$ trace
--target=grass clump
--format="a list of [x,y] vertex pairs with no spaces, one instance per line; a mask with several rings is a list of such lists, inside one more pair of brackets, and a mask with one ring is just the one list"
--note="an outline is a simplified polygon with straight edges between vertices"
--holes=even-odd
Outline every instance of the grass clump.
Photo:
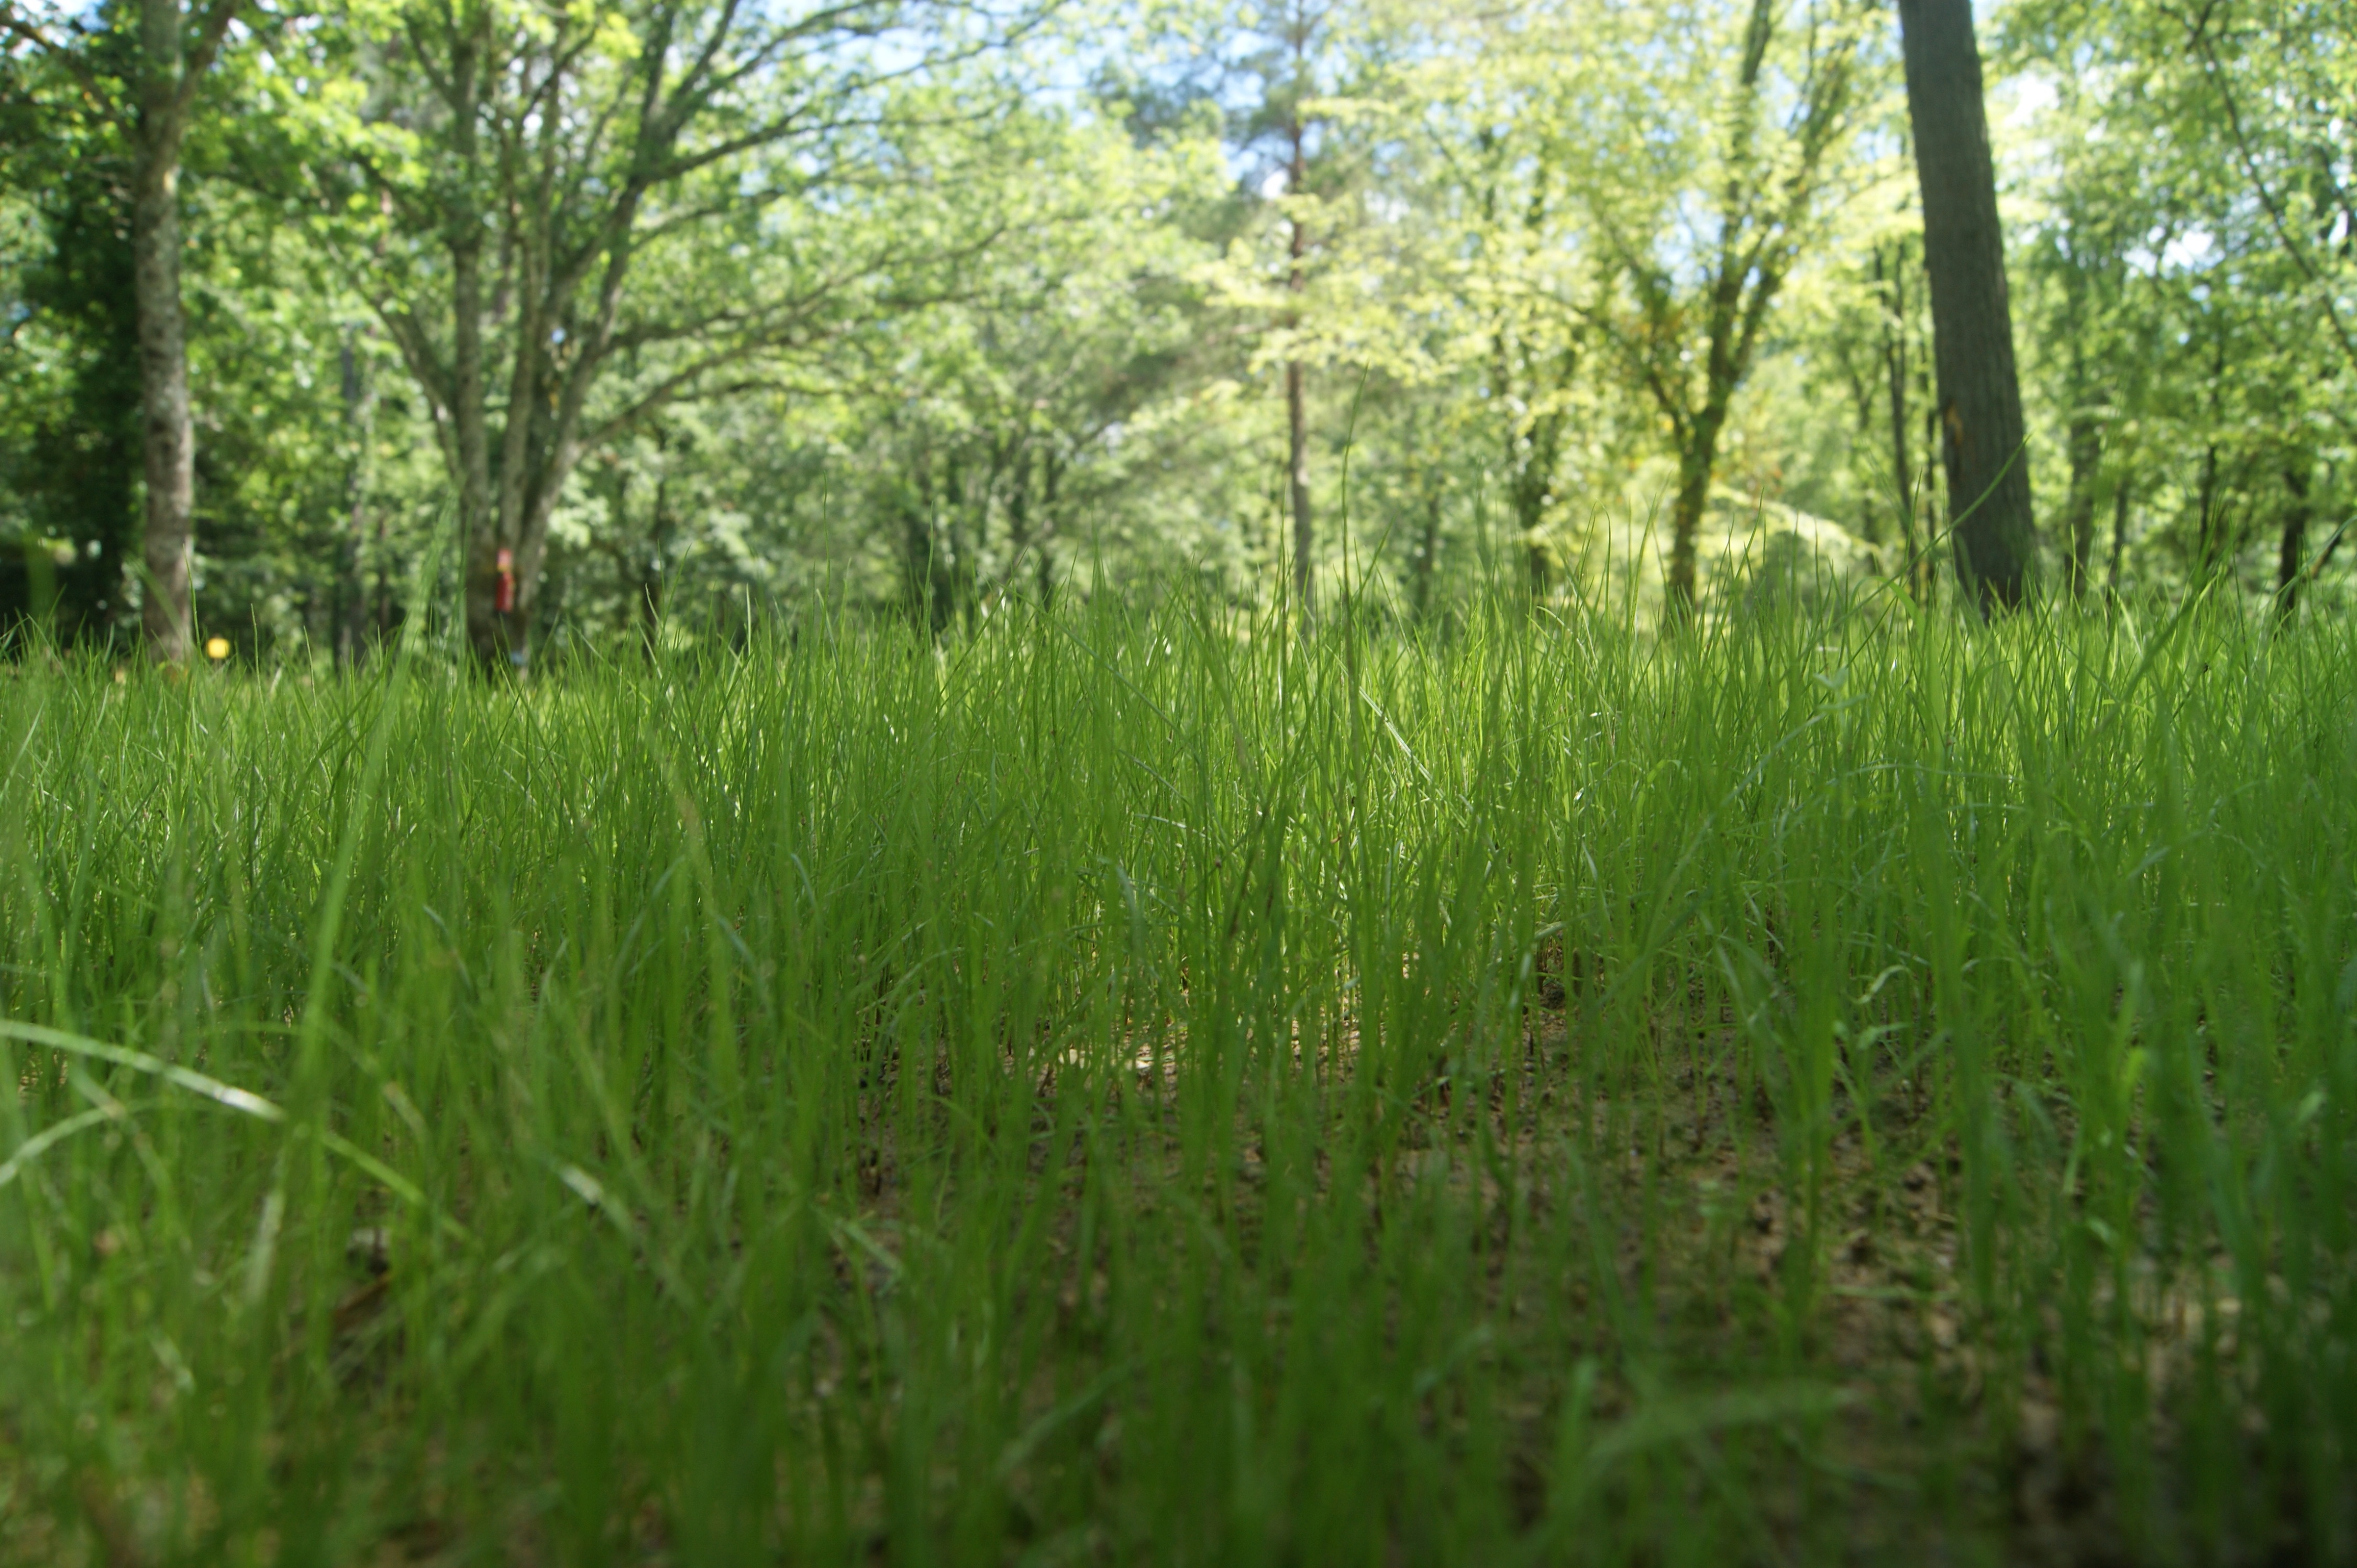
[[1445,645],[1330,626],[1310,639],[1186,607],[1017,618],[944,650],[893,632],[845,630],[718,661],[617,668],[495,691],[412,659],[351,682],[133,679],[26,667],[0,687],[0,997],[15,1092],[0,1107],[0,1557],[56,1562],[1705,1563],[1872,1560],[1942,1543],[1959,1562],[2347,1560],[2357,1438],[2357,637],[2337,624],[2272,636],[2231,615],[2027,617],[1990,628],[1852,610],[1781,612],[1659,643],[1605,618],[1482,618]]

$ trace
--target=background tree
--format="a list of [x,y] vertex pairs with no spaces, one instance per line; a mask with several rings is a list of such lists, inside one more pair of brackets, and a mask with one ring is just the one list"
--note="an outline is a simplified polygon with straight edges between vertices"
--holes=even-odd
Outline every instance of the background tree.
[[2349,419],[2341,392],[2350,362],[2325,293],[2346,243],[2336,127],[2309,95],[2330,87],[2336,15],[2250,4],[2192,9],[2147,3],[2099,9],[2033,2],[2008,12],[2001,57],[2015,71],[2047,73],[2046,60],[2069,59],[2068,73],[2050,73],[2050,101],[2031,129],[2048,161],[2020,244],[2039,330],[2029,359],[2031,410],[2052,432],[2041,444],[2066,461],[2065,560],[2087,559],[2086,577],[2165,583],[2222,574],[2294,610],[2331,544],[2311,538],[2312,520],[2335,513],[2349,446]]
[[[1469,13],[1389,0],[1311,10],[1068,5],[1041,19],[912,3],[750,14],[722,0],[476,0],[447,10],[371,0],[286,26],[259,5],[226,33],[183,131],[177,215],[194,462],[190,614],[248,657],[357,660],[416,602],[476,657],[739,639],[823,597],[959,634],[1021,599],[1201,587],[1237,606],[1349,591],[1361,612],[1448,628],[1469,598],[1630,596],[1640,617],[1739,610],[1763,559],[1864,577],[1932,566],[1944,489],[1926,321],[1920,195],[1889,19],[1861,0],[1532,1]],[[2026,447],[2062,582],[2140,595],[2208,575],[2292,610],[2346,595],[2350,360],[2334,319],[2351,283],[2345,17],[2284,0],[2008,0],[1991,63]],[[0,623],[30,613],[88,642],[128,631],[143,495],[131,121],[138,14],[101,12],[79,33],[43,10],[0,62]],[[414,596],[415,572],[457,555],[465,589]],[[497,615],[500,549],[516,561],[514,608]]]
[[[1610,33],[1580,120],[1603,130],[1602,143],[1578,163],[1591,171],[1587,190],[1599,244],[1619,285],[1619,297],[1596,316],[1608,339],[1666,423],[1677,459],[1666,589],[1672,618],[1691,616],[1696,597],[1696,542],[1735,395],[1754,367],[1771,308],[1817,231],[1867,91],[1866,11],[1846,0],[1813,0],[1800,6],[1756,0],[1709,13],[1717,25],[1682,38],[1654,30]],[[1658,105],[1673,94],[1678,102],[1709,103],[1710,114],[1687,127],[1665,128]],[[1627,91],[1629,81],[1651,81],[1652,91]],[[1664,59],[1678,73],[1664,81]]]
[[[1211,43],[1237,51],[1225,72],[1243,84],[1244,103],[1231,132],[1244,158],[1243,188],[1265,203],[1281,238],[1282,262],[1274,269],[1276,298],[1261,300],[1269,291],[1232,274],[1225,281],[1230,303],[1266,308],[1268,339],[1279,352],[1286,415],[1286,505],[1291,529],[1292,594],[1304,617],[1311,611],[1317,542],[1311,482],[1311,418],[1305,338],[1310,328],[1304,295],[1310,285],[1314,252],[1331,241],[1326,232],[1341,184],[1340,163],[1331,154],[1321,70],[1331,77],[1335,7],[1319,0],[1277,0],[1220,21],[1226,38]],[[1230,259],[1250,272],[1259,264],[1244,252]]]
[[2321,362],[2307,344],[2277,338],[2267,358],[2277,362],[2269,403],[2277,436],[2271,456],[2283,486],[2276,596],[2282,613],[2296,611],[2302,582],[2309,573],[2308,532],[2316,510],[2319,435],[2345,446],[2353,424],[2344,393],[2357,360],[2357,132],[2348,110],[2357,92],[2357,23],[2344,8],[2284,0],[2215,0],[2197,6],[2160,5],[2200,64],[2207,124],[2233,154],[2232,166],[2263,215],[2279,274],[2273,295],[2327,328]]
[[[97,27],[45,26],[7,0],[0,5],[0,29],[54,58],[81,89],[84,105],[113,122],[128,149],[130,231],[141,394],[141,446],[145,494],[142,541],[142,618],[150,650],[160,661],[182,661],[188,652],[195,477],[195,435],[189,399],[187,332],[181,294],[180,171],[183,148],[201,87],[242,0],[210,0],[191,11],[176,0],[139,0],[135,8],[101,10]],[[105,48],[108,34],[121,35],[124,47]]]
[[2012,336],[2004,247],[1971,0],[1900,0],[1910,116],[1922,194],[1925,260],[1932,310],[1940,426],[1957,568],[1984,608],[2018,603],[2034,564],[2034,524],[2026,435]]
[[[373,271],[378,312],[426,398],[458,508],[469,646],[487,664],[523,659],[554,509],[583,456],[669,404],[764,385],[780,360],[831,338],[859,313],[945,293],[954,262],[985,238],[920,220],[910,201],[882,216],[876,193],[920,197],[941,190],[950,169],[922,157],[906,163],[880,128],[894,116],[961,120],[983,109],[937,84],[895,92],[979,45],[954,31],[931,33],[914,62],[889,59],[912,14],[891,1],[750,13],[729,0],[646,0],[605,11],[476,0],[459,5],[405,9],[358,40],[380,94],[352,142],[356,174],[384,216],[373,232],[384,259]],[[822,204],[860,212],[867,223],[813,221]]]
[[28,52],[0,58],[0,231],[10,265],[0,282],[6,345],[0,352],[0,535],[8,548],[0,564],[0,618],[30,615],[67,639],[107,635],[127,612],[123,566],[139,534],[140,412],[139,359],[124,150],[110,118],[93,112],[79,83],[52,59]]

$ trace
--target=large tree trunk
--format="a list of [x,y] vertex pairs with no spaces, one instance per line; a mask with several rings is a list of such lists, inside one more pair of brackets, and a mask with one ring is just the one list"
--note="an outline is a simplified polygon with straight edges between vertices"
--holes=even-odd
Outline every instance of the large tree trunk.
[[1970,0],[1900,0],[1906,81],[1923,209],[1926,263],[1930,277],[1938,401],[1956,564],[1984,611],[2020,602],[2033,562],[2034,524],[2022,410],[2011,334],[2004,250]]
[[141,383],[145,480],[143,626],[151,653],[159,662],[184,662],[190,642],[194,436],[188,383],[186,339],[180,287],[180,248],[177,188],[185,115],[181,15],[178,0],[142,0],[133,198],[133,245]]

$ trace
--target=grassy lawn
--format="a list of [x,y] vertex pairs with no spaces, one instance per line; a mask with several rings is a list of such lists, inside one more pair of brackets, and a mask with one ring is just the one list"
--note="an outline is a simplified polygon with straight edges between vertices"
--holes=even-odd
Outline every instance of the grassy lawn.
[[2233,615],[2033,616],[1989,630],[1871,609],[1776,614],[1662,643],[1609,620],[1482,616],[1445,642],[1234,622],[1200,612],[1015,614],[947,649],[851,628],[709,663],[557,674],[522,693],[471,684],[420,656],[349,682],[11,666],[0,694],[0,1016],[16,1090],[0,1111],[0,1562],[78,1563],[1605,1563],[2348,1561],[2357,1549],[2357,631],[2331,623],[2278,635]]

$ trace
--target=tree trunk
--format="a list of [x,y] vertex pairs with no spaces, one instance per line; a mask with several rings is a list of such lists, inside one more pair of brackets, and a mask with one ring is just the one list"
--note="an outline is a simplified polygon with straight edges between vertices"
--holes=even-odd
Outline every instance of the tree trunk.
[[[1676,347],[1676,364],[1657,362],[1647,370],[1655,397],[1679,440],[1680,478],[1672,518],[1673,552],[1664,588],[1663,627],[1674,631],[1692,624],[1697,602],[1697,532],[1706,511],[1717,446],[1733,402],[1753,362],[1765,318],[1798,252],[1789,236],[1799,227],[1815,188],[1821,159],[1842,114],[1849,70],[1846,55],[1834,55],[1812,69],[1804,114],[1788,130],[1800,140],[1800,166],[1776,181],[1781,191],[1782,211],[1771,218],[1759,203],[1769,184],[1730,172],[1721,196],[1719,250],[1708,284],[1703,393],[1698,408],[1684,392],[1692,328],[1669,307],[1670,289],[1658,278],[1645,289],[1649,331],[1660,349]],[[1771,0],[1755,0],[1739,78],[1741,94],[1729,113],[1727,146],[1730,171],[1754,159],[1762,65],[1774,31],[1777,12]],[[1777,245],[1756,236],[1764,229],[1788,236]]]
[[955,486],[954,468],[946,484],[936,482],[929,455],[920,455],[913,465],[913,483],[902,491],[904,572],[908,609],[913,624],[936,639],[945,631],[953,607],[952,564],[945,549],[942,524],[942,493]]
[[1312,555],[1313,535],[1303,366],[1297,361],[1288,361],[1286,367],[1289,456],[1289,499],[1293,523],[1294,595],[1301,615],[1307,618],[1312,611]]
[[1906,83],[1921,195],[1932,310],[1937,390],[1955,560],[1983,612],[2019,603],[2027,588],[2034,551],[2034,523],[2022,409],[2012,341],[2001,230],[1970,0],[1900,0]]
[[[490,444],[486,392],[482,262],[485,225],[470,193],[477,173],[481,57],[479,38],[462,36],[452,40],[450,73],[447,86],[452,153],[467,178],[450,213],[447,241],[451,262],[451,356],[449,379],[464,587],[464,611],[468,644],[479,666],[489,673],[508,666],[515,612],[499,610],[499,552],[508,542],[500,538],[490,477]],[[526,575],[515,573],[520,586]]]
[[[1889,317],[1885,324],[1883,347],[1887,381],[1896,507],[1900,523],[1900,543],[1909,559],[1910,582],[1915,548],[1915,502],[1907,431],[1909,412],[1906,381],[1908,372],[1905,333],[1905,254],[1902,243],[1893,256],[1889,282]],[[1883,263],[1878,248],[1874,260],[1878,282],[1881,281]]]
[[640,635],[643,650],[651,662],[660,655],[662,621],[664,612],[665,583],[673,523],[668,495],[670,478],[667,474],[657,482],[651,518],[646,562],[640,586]]
[[2119,585],[2122,563],[2133,496],[2133,477],[2123,468],[2118,478],[2114,496],[2114,510],[2106,579],[2107,593],[2116,596]]
[[1424,480],[1424,511],[1421,532],[1414,565],[1413,599],[1414,618],[1418,625],[1428,625],[1431,614],[1437,551],[1443,518],[1443,489],[1428,473]]
[[1031,547],[1030,502],[1032,452],[1029,441],[1019,434],[1013,437],[1016,444],[1006,502],[1008,541],[1007,564],[998,587],[1002,597],[1014,590],[1017,574],[1026,562]]
[[2205,446],[2197,493],[2197,555],[2201,572],[2205,577],[2217,572],[2223,553],[2221,538],[2222,532],[2218,465],[2219,448],[2214,441]]
[[194,438],[188,383],[185,326],[180,288],[180,239],[176,188],[185,119],[180,7],[177,0],[141,0],[137,111],[133,185],[133,244],[141,383],[145,499],[143,626],[151,654],[158,662],[185,662],[190,645]]
[[347,432],[353,447],[346,477],[348,515],[337,594],[339,658],[345,668],[357,668],[368,652],[368,594],[365,580],[369,458],[376,394],[359,350],[357,331],[347,336],[341,357],[343,401]]
[[1049,541],[1054,537],[1058,518],[1058,492],[1062,463],[1061,456],[1051,448],[1044,461],[1037,582],[1039,602],[1043,611],[1052,606],[1054,592],[1053,560]]
[[[1305,628],[1312,613],[1312,546],[1314,542],[1310,491],[1304,367],[1297,359],[1289,359],[1286,366],[1286,391],[1287,403],[1290,508],[1293,521],[1294,596]],[[1299,118],[1297,104],[1289,128],[1290,141],[1287,195],[1299,198],[1306,177],[1306,128]],[[1306,285],[1304,261],[1308,249],[1308,231],[1297,214],[1290,221],[1288,291],[1297,296]],[[1297,71],[1305,40],[1297,36],[1293,43]],[[1298,328],[1298,313],[1288,318],[1287,327]]]
[[1310,493],[1304,367],[1297,361],[1287,361],[1286,369],[1288,433],[1288,494],[1293,526],[1294,596],[1301,616],[1306,619],[1312,612],[1312,550],[1314,536]]
[[[1920,489],[1914,480],[1908,430],[1910,413],[1908,385],[1910,368],[1907,349],[1906,250],[1903,241],[1894,247],[1889,279],[1889,307],[1882,345],[1888,388],[1889,429],[1902,563],[1902,585],[1910,598],[1920,603],[1924,598],[1926,558],[1918,540],[1917,527]],[[1878,249],[1875,260],[1877,282],[1883,282],[1883,262]]]
[[2073,599],[2083,599],[2089,586],[2089,572],[2094,532],[2095,488],[2101,456],[2101,428],[2093,416],[2081,411],[2072,413],[2067,437],[2070,476],[2064,522],[2069,547],[2068,586]]
[[2279,548],[2276,600],[2278,617],[2288,619],[2296,615],[2305,561],[2307,536],[2312,516],[2309,470],[2305,459],[2287,461],[2282,475],[2288,498]]
[[1671,627],[1682,627],[1693,621],[1697,596],[1697,536],[1707,507],[1710,485],[1715,467],[1716,445],[1727,412],[1723,407],[1706,407],[1681,446],[1679,486],[1674,500],[1672,519],[1672,554],[1665,586],[1664,618]]
[[[1532,420],[1528,432],[1518,438],[1513,423],[1509,424],[1508,456],[1509,490],[1517,529],[1526,550],[1529,596],[1533,604],[1544,603],[1551,586],[1553,563],[1543,531],[1560,455],[1566,418],[1558,410]],[[1534,376],[1527,392],[1533,398],[1544,393]]]

